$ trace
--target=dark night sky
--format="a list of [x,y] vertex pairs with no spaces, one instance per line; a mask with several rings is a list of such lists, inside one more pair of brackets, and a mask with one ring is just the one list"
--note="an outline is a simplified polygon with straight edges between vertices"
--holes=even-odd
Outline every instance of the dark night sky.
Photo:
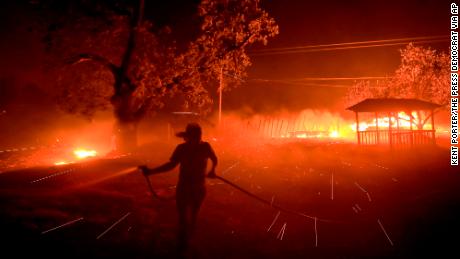
[[[254,46],[252,50],[269,48],[350,42],[424,36],[445,35],[449,34],[450,1],[428,0],[383,1],[373,0],[352,1],[334,0],[323,1],[281,0],[262,1],[263,6],[276,20],[280,27],[280,34],[269,42],[268,46]],[[397,68],[399,61],[399,50],[402,46],[306,53],[263,56],[253,56],[253,65],[249,71],[249,78],[276,79],[290,80],[305,77],[335,77],[384,76],[390,74]],[[255,83],[249,80],[245,86],[226,95],[224,109],[239,109],[242,103],[248,104],[258,111],[274,109],[281,107],[292,109],[329,107],[335,104],[343,92],[345,88],[297,86],[275,83]],[[28,36],[26,28],[21,21],[28,19],[19,9],[7,7],[1,10],[2,20],[0,30],[2,37],[0,44],[1,59],[0,64],[0,78],[10,77],[25,78],[30,81],[36,81],[38,63],[40,57],[38,43]],[[173,1],[172,4],[164,4],[161,11],[151,10],[146,12],[153,15],[163,12],[163,9],[182,7],[169,21],[177,21],[178,26],[177,31],[181,32],[180,25],[187,23],[185,14],[193,13],[193,4],[180,4],[181,1]],[[448,42],[429,44],[433,47],[442,50],[447,50]],[[146,8],[151,8],[150,1],[146,1]]]
[[[439,35],[449,35],[450,1],[423,0],[419,1],[410,0],[402,1],[303,1],[299,0],[279,1],[265,1],[264,6],[277,21],[280,27],[280,34],[265,47],[257,47],[261,49],[266,48],[286,47],[387,39]],[[399,50],[402,46],[392,46],[362,49],[329,51],[308,53],[261,56],[253,56],[253,64],[249,75],[253,78],[284,79],[296,79],[306,77],[347,77],[370,76],[385,76],[390,74],[398,67],[400,59]],[[275,110],[280,106],[290,109],[337,107],[337,102],[344,92],[344,88],[297,86],[275,83],[249,83],[250,87],[245,90],[239,89],[229,94],[232,99],[232,108],[236,108],[240,103],[255,102],[257,110]],[[434,48],[447,51],[448,42],[428,44]],[[258,98],[254,98],[258,92],[263,94]],[[277,103],[272,108],[271,103]],[[344,82],[335,82],[340,85]]]
[[[280,26],[280,33],[278,37],[270,41],[268,48],[277,47],[311,45],[374,40],[439,35],[449,35],[450,1],[427,0],[423,1],[406,0],[402,1],[339,1],[310,1],[292,0],[290,1],[266,1],[265,5],[267,9],[275,18]],[[398,50],[402,46],[339,51],[275,56],[259,57],[254,60],[254,73],[267,76],[321,76],[383,75],[394,70],[398,62]],[[437,48],[446,48],[448,43],[432,45]],[[285,68],[279,71],[279,67]]]

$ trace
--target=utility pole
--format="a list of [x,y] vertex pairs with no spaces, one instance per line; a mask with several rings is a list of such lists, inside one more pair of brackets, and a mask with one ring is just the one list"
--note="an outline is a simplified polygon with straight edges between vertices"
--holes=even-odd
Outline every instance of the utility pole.
[[223,66],[221,66],[220,76],[219,93],[219,102],[218,121],[219,125],[221,125],[222,115],[222,93],[224,84],[223,79],[224,81],[223,74]]

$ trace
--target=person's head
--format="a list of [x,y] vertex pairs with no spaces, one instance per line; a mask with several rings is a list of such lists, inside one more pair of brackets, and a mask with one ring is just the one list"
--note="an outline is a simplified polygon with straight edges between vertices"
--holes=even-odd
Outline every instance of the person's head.
[[176,136],[184,138],[185,141],[188,142],[197,142],[201,141],[202,133],[202,131],[200,125],[196,123],[190,123],[186,126],[186,130],[184,132],[180,132],[176,134]]

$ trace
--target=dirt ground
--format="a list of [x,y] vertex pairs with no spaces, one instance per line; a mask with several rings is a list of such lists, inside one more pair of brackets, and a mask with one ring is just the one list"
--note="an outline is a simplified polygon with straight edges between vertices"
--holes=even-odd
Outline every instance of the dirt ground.
[[[207,179],[207,196],[201,210],[197,229],[186,257],[192,258],[361,258],[365,257],[398,258],[460,258],[458,249],[460,224],[460,173],[449,165],[449,153],[447,149],[436,147],[392,151],[361,148],[353,144],[334,142],[265,142],[252,145],[238,142],[228,146],[216,141],[211,143],[220,157],[218,174],[270,202],[273,206],[264,204],[216,179]],[[101,158],[83,163],[58,166],[47,166],[2,172],[0,176],[0,227],[2,234],[1,250],[9,256],[1,258],[18,258],[25,255],[53,258],[176,258],[176,214],[174,200],[155,200],[149,192],[144,177],[138,172],[130,172],[134,166],[146,163],[152,166],[167,160],[174,145],[146,145],[135,155],[113,158]],[[150,177],[154,187],[163,197],[170,197],[174,194],[177,175],[176,171]],[[277,210],[276,206],[288,209],[291,213]]]

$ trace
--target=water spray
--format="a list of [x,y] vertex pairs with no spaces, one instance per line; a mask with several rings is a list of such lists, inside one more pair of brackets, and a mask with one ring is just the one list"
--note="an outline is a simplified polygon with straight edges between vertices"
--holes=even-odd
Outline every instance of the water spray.
[[157,194],[154,189],[151,183],[149,176],[144,173],[147,169],[147,166],[143,165],[142,166],[138,166],[137,168],[144,176],[147,183],[147,185],[153,197],[157,199],[167,201],[167,200],[171,200],[175,199],[175,196],[168,197],[164,197]]

